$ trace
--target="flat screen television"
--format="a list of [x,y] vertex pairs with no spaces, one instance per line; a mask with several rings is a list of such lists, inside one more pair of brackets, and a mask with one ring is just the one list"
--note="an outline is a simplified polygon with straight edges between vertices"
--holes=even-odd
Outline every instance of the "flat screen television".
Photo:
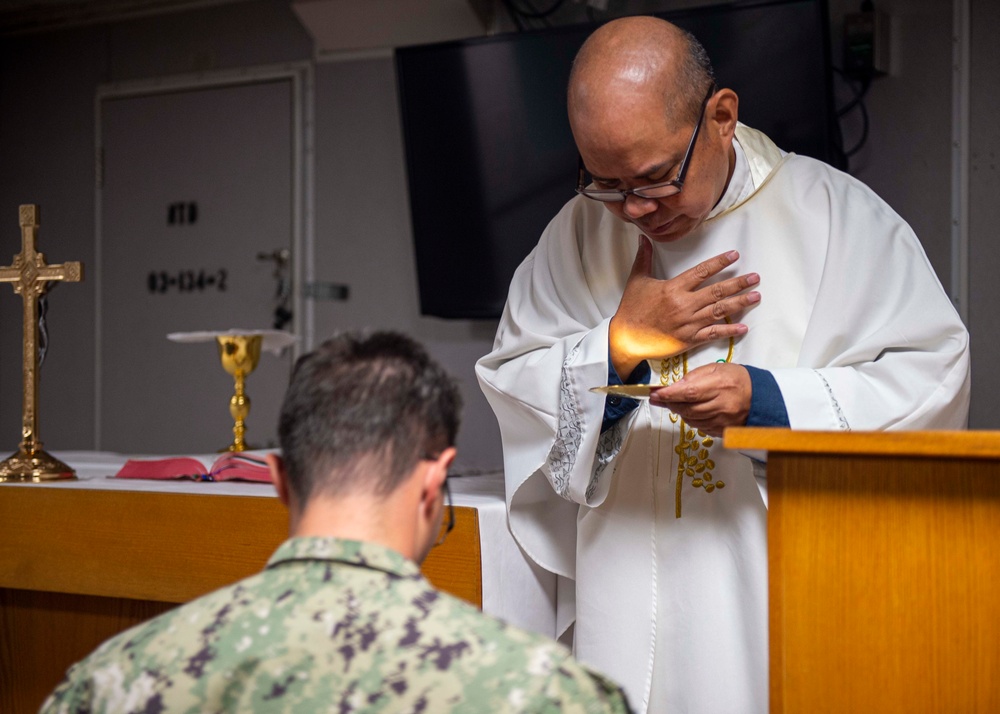
[[[578,158],[566,115],[565,90],[573,56],[596,25],[586,24],[396,49],[395,56],[421,314],[445,318],[494,319],[500,316],[512,275],[554,215],[574,194]],[[684,11],[656,13],[693,33],[702,42],[713,61],[719,86],[732,88],[740,95],[740,121],[767,133],[781,148],[834,163],[836,157],[827,0],[773,0],[713,6]]]

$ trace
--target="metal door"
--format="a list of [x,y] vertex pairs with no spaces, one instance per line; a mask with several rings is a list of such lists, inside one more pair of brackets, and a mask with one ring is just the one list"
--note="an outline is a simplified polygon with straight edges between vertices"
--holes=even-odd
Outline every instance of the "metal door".
[[[293,88],[290,79],[245,84],[101,98],[100,107],[98,290],[98,448],[129,453],[206,453],[225,447],[232,439],[228,401],[233,392],[233,378],[223,371],[215,344],[179,344],[167,340],[168,332],[272,328],[276,304],[275,265],[258,256],[293,248]],[[289,371],[290,355],[262,355],[257,369],[246,380],[252,409],[247,420],[247,441],[252,446],[274,446],[277,416]]]

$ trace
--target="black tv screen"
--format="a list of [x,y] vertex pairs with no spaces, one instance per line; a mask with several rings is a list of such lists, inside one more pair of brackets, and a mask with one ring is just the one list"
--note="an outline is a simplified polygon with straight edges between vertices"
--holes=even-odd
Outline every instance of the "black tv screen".
[[[501,314],[512,275],[554,215],[574,194],[578,158],[566,115],[565,91],[573,56],[596,25],[575,25],[555,29],[517,33],[396,49],[395,58],[406,159],[410,207],[422,314],[446,318],[497,318]],[[782,149],[832,162],[835,156],[827,0],[778,0],[715,6],[679,12],[655,13],[694,33],[712,58],[719,86],[733,88],[740,97],[740,121],[767,133]]]

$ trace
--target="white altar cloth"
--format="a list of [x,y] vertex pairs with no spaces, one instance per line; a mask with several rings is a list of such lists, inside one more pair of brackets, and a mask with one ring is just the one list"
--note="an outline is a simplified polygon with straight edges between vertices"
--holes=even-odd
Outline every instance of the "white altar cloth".
[[[455,505],[475,508],[478,512],[482,569],[482,589],[483,611],[522,628],[553,637],[555,633],[555,577],[539,568],[525,558],[507,528],[503,477],[501,473],[487,475],[452,477],[449,482]],[[276,498],[276,493],[270,484],[231,481],[219,482],[197,482],[185,480],[157,480],[117,479],[111,478],[129,458],[164,458],[164,455],[127,455],[111,452],[63,451],[52,454],[76,470],[78,480],[48,482],[40,484],[4,484],[19,487],[157,492],[227,496],[235,495]]]

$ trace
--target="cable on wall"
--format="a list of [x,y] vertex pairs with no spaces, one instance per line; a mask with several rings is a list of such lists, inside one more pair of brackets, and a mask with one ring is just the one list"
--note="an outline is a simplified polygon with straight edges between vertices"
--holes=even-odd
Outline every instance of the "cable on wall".
[[[833,73],[852,94],[852,98],[844,105],[834,109],[834,165],[850,173],[850,159],[862,149],[868,140],[870,123],[865,100],[874,78],[884,73],[886,67],[880,66],[879,53],[885,53],[887,37],[880,37],[885,29],[878,24],[888,19],[876,13],[873,0],[862,0],[858,13],[845,16],[843,67],[832,66]],[[857,114],[861,123],[861,135],[850,148],[845,147],[842,122],[852,114]]]

